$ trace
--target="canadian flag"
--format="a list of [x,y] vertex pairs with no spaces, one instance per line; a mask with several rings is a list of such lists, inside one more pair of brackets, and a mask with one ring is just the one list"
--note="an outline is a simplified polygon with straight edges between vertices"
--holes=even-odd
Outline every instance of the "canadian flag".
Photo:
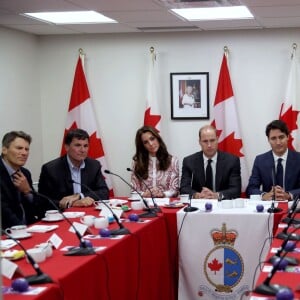
[[159,131],[160,131],[160,126],[161,116],[158,103],[157,89],[156,74],[156,66],[155,68],[156,60],[156,55],[153,48],[151,48],[150,51],[149,74],[148,72],[146,102],[146,109],[144,115],[144,125],[151,126],[155,128]]
[[[90,137],[89,157],[96,159],[101,162],[102,168],[102,173],[107,167],[104,151],[99,133],[95,114],[93,104],[91,100],[83,68],[83,61],[84,57],[82,53],[78,59],[73,84],[69,106],[67,117],[66,126],[64,136],[70,129],[79,128],[83,129],[87,131]],[[113,194],[112,183],[109,175],[105,173],[105,179],[108,187],[110,191],[110,195],[112,198]],[[62,145],[61,155],[65,154],[64,142]]]
[[237,118],[236,102],[234,96],[229,72],[227,62],[227,58],[224,53],[221,66],[215,100],[214,105],[214,115],[215,119],[213,120],[212,125],[217,129],[217,133],[219,137],[219,142],[218,146],[220,150],[225,151],[240,157],[241,166],[242,188],[242,192],[245,191],[249,176],[248,170],[245,159],[243,151],[243,144],[240,132],[239,125],[238,116]]
[[290,137],[288,143],[288,148],[299,151],[300,149],[300,136],[299,138],[300,132],[298,126],[299,122],[300,100],[300,89],[299,64],[296,57],[296,48],[294,46],[291,61],[291,65],[287,83],[286,91],[284,100],[281,106],[280,114],[279,119],[285,121],[290,131]]

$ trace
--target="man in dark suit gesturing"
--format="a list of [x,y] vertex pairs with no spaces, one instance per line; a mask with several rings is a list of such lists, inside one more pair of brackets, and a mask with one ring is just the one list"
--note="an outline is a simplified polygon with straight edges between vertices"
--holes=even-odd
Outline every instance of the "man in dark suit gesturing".
[[269,151],[256,157],[254,162],[251,177],[250,175],[248,186],[246,190],[247,195],[249,196],[253,194],[261,194],[262,200],[272,200],[275,195],[275,200],[292,200],[294,196],[300,194],[300,153],[288,149],[289,130],[285,122],[278,120],[274,120],[266,126],[266,135],[272,150]]
[[206,125],[199,130],[199,143],[202,149],[202,150],[184,158],[182,168],[182,174],[180,188],[180,194],[186,194],[193,195],[193,198],[218,199],[231,199],[240,197],[241,191],[241,175],[240,162],[239,158],[231,154],[224,152],[218,150],[218,139],[216,129],[212,126]]
[[99,199],[108,199],[109,195],[109,192],[103,176],[101,172],[101,166],[98,161],[87,157],[89,146],[89,136],[87,132],[81,129],[75,129],[70,131],[65,135],[64,143],[67,154],[43,165],[41,171],[38,188],[40,193],[46,195],[53,200],[62,208],[66,208],[74,206],[89,206]]
[[33,192],[32,180],[30,171],[23,167],[28,159],[31,140],[31,136],[22,131],[12,131],[5,134],[2,140],[2,152],[0,160],[1,206],[1,221],[3,229],[16,225],[27,224],[33,223],[41,218],[42,210],[39,202],[40,200]]

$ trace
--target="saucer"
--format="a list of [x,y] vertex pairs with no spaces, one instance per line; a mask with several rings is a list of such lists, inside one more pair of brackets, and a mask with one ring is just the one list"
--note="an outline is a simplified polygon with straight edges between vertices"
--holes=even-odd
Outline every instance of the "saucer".
[[41,219],[44,221],[49,222],[55,222],[60,221],[64,219],[62,216],[60,216],[54,219],[49,219],[45,217]]
[[22,235],[14,235],[16,236],[12,235],[11,236],[15,239],[25,239],[30,237],[33,235],[30,233],[26,233]]
[[162,206],[165,208],[181,208],[185,206],[183,203],[169,203],[171,204],[166,204]]

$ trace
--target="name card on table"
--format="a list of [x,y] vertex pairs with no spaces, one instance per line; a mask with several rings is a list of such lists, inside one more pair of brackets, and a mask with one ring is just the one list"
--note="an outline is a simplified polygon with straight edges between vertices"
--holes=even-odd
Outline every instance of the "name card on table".
[[22,275],[23,277],[23,275],[17,264],[14,263],[5,258],[2,258],[1,261],[1,269],[2,275],[6,277],[7,278],[12,279],[12,278],[16,272]]

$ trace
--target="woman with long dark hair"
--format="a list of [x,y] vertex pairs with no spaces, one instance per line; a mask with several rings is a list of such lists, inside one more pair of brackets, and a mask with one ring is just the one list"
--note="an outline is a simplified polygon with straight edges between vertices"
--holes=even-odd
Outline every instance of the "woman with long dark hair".
[[140,192],[142,192],[143,197],[176,197],[179,189],[179,166],[178,159],[168,153],[166,145],[155,128],[148,126],[144,126],[137,130],[135,141],[136,152],[133,158],[133,171],[131,179],[134,188]]

